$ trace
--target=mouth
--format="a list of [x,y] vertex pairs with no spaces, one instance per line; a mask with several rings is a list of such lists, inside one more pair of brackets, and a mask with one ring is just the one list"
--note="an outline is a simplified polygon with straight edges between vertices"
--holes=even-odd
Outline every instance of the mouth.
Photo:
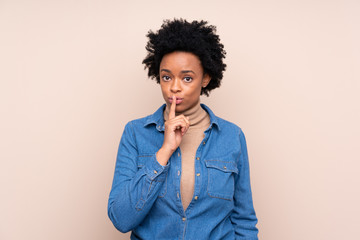
[[[176,104],[180,104],[183,100],[183,98],[176,97]],[[173,101],[173,100],[170,96],[168,99],[170,103],[170,105]]]

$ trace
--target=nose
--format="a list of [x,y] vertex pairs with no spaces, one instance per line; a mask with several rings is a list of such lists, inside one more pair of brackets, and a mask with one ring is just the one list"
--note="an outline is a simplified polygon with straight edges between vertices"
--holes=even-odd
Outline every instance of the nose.
[[172,80],[170,91],[174,93],[182,91],[181,90],[181,80],[177,78],[175,78],[173,82]]

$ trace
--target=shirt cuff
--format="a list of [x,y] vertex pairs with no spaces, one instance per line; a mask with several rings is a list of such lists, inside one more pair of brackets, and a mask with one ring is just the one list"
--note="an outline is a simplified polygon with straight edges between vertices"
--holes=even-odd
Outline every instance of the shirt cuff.
[[162,174],[167,172],[170,165],[170,161],[168,161],[167,165],[164,166],[159,163],[156,158],[156,152],[151,158],[150,163],[148,166],[147,170],[147,174],[151,181],[152,180],[160,180],[163,178],[165,178],[165,174]]

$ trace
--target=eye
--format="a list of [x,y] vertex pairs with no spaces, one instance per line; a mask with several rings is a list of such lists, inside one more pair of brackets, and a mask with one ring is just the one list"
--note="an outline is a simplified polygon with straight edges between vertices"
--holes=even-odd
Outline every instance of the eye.
[[163,81],[169,81],[172,79],[167,75],[163,75],[165,76],[162,76]]
[[184,77],[184,81],[188,83],[192,81],[193,80],[192,77]]

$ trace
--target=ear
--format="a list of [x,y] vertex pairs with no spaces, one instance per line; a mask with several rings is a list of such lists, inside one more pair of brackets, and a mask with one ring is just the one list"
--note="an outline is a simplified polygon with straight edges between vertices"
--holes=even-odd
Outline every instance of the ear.
[[202,88],[204,88],[208,85],[211,80],[211,78],[208,74],[204,74],[201,85],[202,85]]

